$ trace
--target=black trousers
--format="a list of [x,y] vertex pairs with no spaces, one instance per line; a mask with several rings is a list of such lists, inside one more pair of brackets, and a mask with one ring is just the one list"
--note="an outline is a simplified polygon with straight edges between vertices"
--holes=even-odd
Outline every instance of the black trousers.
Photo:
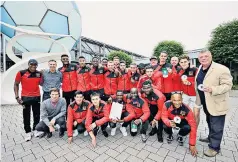
[[[187,121],[184,119],[182,119],[180,124],[177,124],[176,122],[176,127],[179,127],[180,129],[178,133],[178,135],[185,136],[189,134],[191,130],[191,128]],[[172,127],[169,127],[164,124],[163,127],[164,125],[164,129],[167,134],[171,135],[173,134],[172,129]]]
[[[140,125],[142,125],[140,130],[140,134],[146,134],[147,130],[148,130],[149,122],[147,119],[144,123],[143,121],[142,124],[137,125],[138,129],[137,128],[137,132],[132,132],[131,129],[131,123],[130,126],[130,132],[131,136],[136,136],[139,129]],[[135,122],[133,121],[137,119],[135,119],[130,122]]]
[[[102,131],[106,131],[107,125],[108,127],[108,122],[104,123],[102,126],[101,124],[101,129]],[[94,117],[93,118],[92,123],[93,123],[98,120],[102,118]],[[96,127],[96,129],[95,127],[93,131],[95,136],[95,134],[98,134],[94,132],[97,132],[99,128],[100,127]]]
[[[152,122],[153,120],[156,115],[158,111],[158,109],[157,105],[150,105],[149,107],[150,111],[150,115],[148,119],[150,124],[151,120]],[[162,135],[163,129],[163,122],[161,118],[159,121],[158,119],[158,125],[157,134],[158,134]],[[157,129],[155,128],[157,127],[153,128],[153,129]]]
[[84,132],[86,130],[85,125],[85,119],[83,122],[79,123],[75,126],[73,126],[73,130],[76,130],[76,128],[79,134],[80,134]]
[[[61,132],[66,130],[66,125],[65,116],[61,117],[57,119],[56,118],[55,125],[58,124],[60,126],[60,130]],[[37,124],[36,129],[38,131],[48,132],[46,133],[50,132],[49,129],[49,128],[43,121],[41,121]],[[51,120],[50,118],[49,121]]]
[[36,125],[39,123],[40,119],[40,96],[35,99],[30,99],[30,97],[22,97],[23,102],[23,106],[26,108],[23,108],[23,119],[24,129],[26,133],[27,133],[31,132],[31,128],[30,124],[31,118],[31,110],[32,108],[33,116],[33,122],[34,120],[33,126],[33,130],[35,130]]
[[75,89],[74,91],[66,92],[63,91],[63,97],[65,98],[67,106],[68,107],[70,103],[74,101],[74,95],[76,91]]
[[[124,112],[122,112],[121,119],[121,120],[128,116],[130,114],[126,111]],[[122,125],[122,127],[127,127],[130,123],[130,121],[126,122],[125,121]],[[109,124],[111,128],[115,128],[116,127],[116,123],[110,122]]]
[[218,152],[220,151],[220,146],[224,130],[225,120],[225,115],[217,116],[213,116],[208,112],[206,104],[203,104],[203,109],[206,115],[206,120],[208,125],[209,131],[208,140],[209,138],[209,148],[210,148]]

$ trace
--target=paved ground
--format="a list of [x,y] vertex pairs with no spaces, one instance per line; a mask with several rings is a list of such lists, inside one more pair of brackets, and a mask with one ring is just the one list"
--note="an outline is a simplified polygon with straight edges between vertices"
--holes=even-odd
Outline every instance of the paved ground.
[[[18,161],[18,162],[23,161],[44,161],[48,162],[51,161],[58,162],[69,161],[82,162],[86,161],[88,162],[92,161],[99,162],[105,161],[110,162],[118,161],[135,162],[139,162],[143,161],[148,162],[156,161],[163,162],[179,162],[184,161],[191,162],[195,161],[199,162],[212,161],[220,161],[229,162],[238,161],[238,117],[238,104],[237,103],[238,97],[230,97],[231,108],[229,113],[227,116],[224,138],[222,142],[222,149],[220,154],[213,158],[208,158],[203,155],[203,151],[207,149],[207,144],[199,142],[197,142],[197,147],[199,151],[199,154],[197,158],[193,158],[189,152],[187,144],[183,147],[177,145],[175,141],[169,145],[165,142],[162,144],[157,142],[156,136],[149,138],[146,144],[142,144],[140,137],[141,136],[133,138],[131,136],[123,137],[119,131],[115,137],[104,138],[101,134],[98,137],[98,144],[97,148],[93,149],[90,146],[90,141],[89,137],[83,137],[83,135],[76,137],[73,144],[68,145],[66,136],[62,139],[58,138],[58,133],[54,133],[53,137],[49,140],[45,138],[41,139],[33,138],[31,142],[25,142],[23,138],[24,134],[22,120],[22,111],[20,106],[2,106],[1,111],[1,157],[3,162]],[[198,137],[207,135],[207,129],[204,114],[202,114],[202,118],[198,133]]]

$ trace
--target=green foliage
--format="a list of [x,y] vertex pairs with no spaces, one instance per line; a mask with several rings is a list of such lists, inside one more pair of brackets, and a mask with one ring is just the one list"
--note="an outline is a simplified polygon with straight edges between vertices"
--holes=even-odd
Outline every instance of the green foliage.
[[118,56],[120,59],[121,62],[122,60],[126,61],[127,68],[132,62],[132,58],[126,53],[121,51],[113,51],[109,53],[111,54],[108,55],[108,59],[110,60],[114,60],[113,59],[114,56]]
[[166,51],[168,54],[168,59],[169,61],[171,57],[176,56],[178,57],[179,56],[183,54],[184,52],[184,48],[182,44],[180,42],[174,41],[164,40],[166,41],[163,41],[159,42],[157,46],[154,49],[154,53],[152,54],[158,58],[159,58],[159,56],[162,51]]
[[216,61],[220,63],[226,64],[232,61],[233,62],[238,63],[238,19],[233,19],[235,20],[231,21],[221,24],[216,28],[212,31],[211,35],[211,39],[208,43],[208,48],[211,52],[213,54],[213,58],[215,62]]

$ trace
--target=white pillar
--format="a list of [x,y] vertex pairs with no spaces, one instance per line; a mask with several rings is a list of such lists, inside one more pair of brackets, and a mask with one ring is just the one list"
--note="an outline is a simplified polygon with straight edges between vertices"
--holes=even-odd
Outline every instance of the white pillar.
[[5,37],[2,33],[2,38],[3,52],[3,72],[7,71],[6,70],[6,44],[5,40],[6,42]]

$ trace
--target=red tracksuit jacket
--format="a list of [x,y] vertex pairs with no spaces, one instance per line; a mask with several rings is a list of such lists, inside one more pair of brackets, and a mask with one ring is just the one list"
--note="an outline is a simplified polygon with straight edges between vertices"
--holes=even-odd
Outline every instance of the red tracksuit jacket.
[[118,87],[118,75],[114,73],[116,72],[107,71],[104,75],[104,91],[106,95],[111,95],[116,94],[117,89]]
[[91,84],[91,88],[92,92],[94,90],[99,90],[104,88],[104,75],[107,71],[107,68],[103,67],[99,67],[101,68],[97,67],[96,68],[94,67],[93,67],[90,72],[91,79],[90,84]]
[[[140,77],[141,75],[137,72],[133,74],[132,73],[131,71],[128,71],[129,75],[129,81],[130,87],[129,85],[130,88],[129,89],[133,88],[137,88],[137,86],[139,82]],[[132,81],[133,79],[133,83]]]
[[157,91],[159,90],[154,89],[151,95],[148,96],[144,93],[141,94],[141,97],[150,105],[156,105],[158,107],[158,111],[154,118],[156,120],[160,120],[161,118],[162,111],[164,103],[166,100],[165,96],[161,93],[163,92]]
[[[172,81],[173,77],[173,72],[172,74],[168,73],[168,77],[167,78],[163,78],[163,75],[161,78],[161,92],[164,93],[171,93],[173,90],[173,79]],[[162,74],[162,68],[169,68],[173,70],[172,65],[168,63],[167,63],[162,66],[158,65],[158,66],[155,70],[155,71],[159,71],[161,76]]]
[[178,74],[179,70],[181,70],[181,67],[177,66],[173,66],[172,71],[173,69],[173,76],[172,80],[173,84],[173,91],[182,91],[181,79],[179,75]]
[[[148,105],[148,103],[144,100],[142,98],[138,97],[138,98],[134,100],[130,99],[127,100],[126,108],[129,113],[130,114],[126,117],[124,119],[125,122],[130,121],[133,119],[139,119],[139,118],[144,122],[148,119],[150,115],[150,111]],[[129,112],[130,110],[131,112],[131,113]],[[134,111],[131,111],[132,110]]]
[[62,72],[62,88],[63,92],[68,92],[73,91],[77,89],[77,72],[76,74],[77,69],[77,65],[73,64],[69,64],[67,67],[63,67],[65,66],[59,68],[58,70],[61,72]]
[[119,76],[118,81],[118,86],[117,90],[128,91],[130,90],[130,76],[128,72],[122,71],[121,72],[121,76]]
[[[195,77],[198,69],[195,67],[191,68],[189,67],[185,70],[181,69],[178,71],[178,75],[180,79],[181,85],[181,89],[183,92],[184,93],[189,96],[196,96],[195,87]],[[186,75],[187,76],[187,80],[192,84],[190,85],[186,85],[182,83],[181,75],[182,77],[182,75]]]
[[78,67],[77,72],[77,82],[78,80],[77,86],[77,90],[79,90],[83,92],[91,90],[90,81],[91,81],[90,70],[92,70],[88,67],[86,66],[84,67]]
[[178,109],[175,109],[171,101],[167,101],[164,105],[163,107],[162,118],[163,121],[168,127],[172,127],[170,125],[170,120],[173,120],[175,116],[179,116],[182,119],[188,120],[187,121],[191,128],[189,140],[189,144],[193,146],[197,145],[196,144],[196,138],[197,128],[196,123],[193,112],[192,111],[189,107],[184,104],[181,105],[183,106]]
[[141,76],[139,81],[137,85],[138,91],[140,92],[142,88],[144,82],[148,80],[151,80],[152,84],[152,86],[154,89],[161,90],[162,87],[161,82],[161,76],[162,76],[159,72],[155,72],[150,79],[150,77],[149,77],[145,74],[142,76]]
[[105,103],[107,102],[101,101],[100,100],[99,109],[96,109],[94,105],[92,104],[90,105],[88,110],[87,112],[86,119],[86,123],[85,125],[88,132],[89,132],[92,130],[88,127],[92,124],[93,118],[94,117],[96,117],[100,119],[95,121],[95,122],[97,126],[100,126],[109,121],[109,106]]
[[89,107],[90,103],[89,101],[85,100],[84,100],[80,106],[78,105],[77,105],[75,101],[68,106],[67,123],[67,129],[68,137],[72,137],[73,133],[73,125],[74,121],[78,121],[76,122],[79,123],[79,124],[83,122],[86,118],[87,111]]

